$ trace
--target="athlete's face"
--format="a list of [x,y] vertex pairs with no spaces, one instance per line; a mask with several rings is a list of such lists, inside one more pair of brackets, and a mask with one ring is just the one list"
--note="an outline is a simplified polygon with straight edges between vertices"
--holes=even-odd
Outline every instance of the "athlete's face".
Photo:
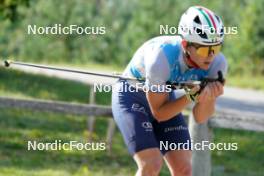
[[209,47],[207,46],[203,46],[195,44],[193,44],[189,46],[188,45],[187,50],[188,52],[192,61],[196,63],[200,68],[205,70],[209,69],[209,67],[213,60],[216,54],[218,54],[220,50],[221,46],[222,45],[213,46]]

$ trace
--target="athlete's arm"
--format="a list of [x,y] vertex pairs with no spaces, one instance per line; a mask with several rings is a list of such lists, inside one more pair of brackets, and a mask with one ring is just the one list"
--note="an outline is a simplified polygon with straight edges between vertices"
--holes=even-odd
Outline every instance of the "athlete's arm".
[[[198,97],[197,102],[194,108],[193,107],[193,112],[195,119],[197,123],[203,123],[207,121],[213,114],[215,109],[216,98],[223,94],[224,90],[224,86],[220,83],[218,82],[214,82],[216,83],[209,83],[204,89]],[[225,58],[223,54],[221,53],[215,57],[214,61],[209,70],[209,72],[208,76],[214,78],[216,78],[218,74],[217,73],[219,70],[223,72],[224,77],[227,73],[227,68],[228,66]]]
[[168,120],[176,115],[182,111],[190,102],[186,97],[187,96],[182,96],[182,97],[176,100],[171,101],[170,99],[169,101],[169,93],[165,92],[159,93],[150,92],[150,91],[146,93],[148,102],[152,113],[153,115],[157,120],[158,121],[164,121]]
[[193,109],[193,114],[195,119],[197,123],[203,123],[207,121],[213,114],[215,110],[215,106],[216,100],[217,97],[223,94],[223,86],[221,83],[217,82],[213,83],[210,83],[206,86],[198,97],[197,99],[197,103],[195,105]]
[[[190,102],[186,97],[187,96],[184,96],[174,101],[170,100],[169,99],[169,93],[167,92],[161,92],[149,91],[145,93],[152,113],[154,117],[155,118],[159,121],[165,121],[173,117],[182,111]],[[146,52],[145,58],[146,76],[146,85],[150,86],[155,85],[164,86],[166,85],[166,81],[169,79],[170,75],[170,66],[167,60],[167,57],[162,48],[158,47],[153,49],[149,47],[149,51],[145,50]]]

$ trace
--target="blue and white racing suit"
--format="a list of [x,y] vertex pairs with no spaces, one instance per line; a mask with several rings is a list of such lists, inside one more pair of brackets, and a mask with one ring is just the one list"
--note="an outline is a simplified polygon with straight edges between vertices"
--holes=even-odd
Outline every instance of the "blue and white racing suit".
[[[182,113],[177,114],[176,116],[166,121],[159,122],[153,117],[144,91],[131,91],[131,86],[133,89],[134,82],[123,80],[119,80],[114,89],[112,95],[112,108],[114,118],[122,134],[130,154],[134,154],[145,149],[152,148],[159,148],[164,155],[168,150],[160,147],[161,142],[163,143],[191,143],[188,127],[183,117]],[[124,76],[139,78],[146,78],[144,84],[148,86],[157,85],[165,85],[167,81],[176,82],[180,81],[197,80],[207,77],[217,78],[217,72],[220,71],[225,75],[227,71],[227,61],[222,53],[216,55],[208,70],[204,70],[195,68],[188,68],[183,59],[183,52],[181,44],[181,37],[177,36],[160,36],[149,40],[142,45],[135,53],[132,59],[123,73]],[[170,93],[170,99],[174,100],[177,98],[174,91]],[[130,85],[130,91],[120,91],[125,89]]]

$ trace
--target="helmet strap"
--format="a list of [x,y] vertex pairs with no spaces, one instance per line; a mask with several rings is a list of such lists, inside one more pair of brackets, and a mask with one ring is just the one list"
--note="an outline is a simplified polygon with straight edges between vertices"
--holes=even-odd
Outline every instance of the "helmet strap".
[[199,69],[200,67],[193,61],[188,53],[189,52],[185,52],[186,60],[187,60],[187,64],[189,68],[194,68]]
[[185,61],[188,67],[191,68],[195,68],[199,69],[200,67],[191,59],[190,55],[186,50],[186,49],[188,46],[188,42],[184,40],[182,42],[185,58],[184,56],[185,59],[186,57]]

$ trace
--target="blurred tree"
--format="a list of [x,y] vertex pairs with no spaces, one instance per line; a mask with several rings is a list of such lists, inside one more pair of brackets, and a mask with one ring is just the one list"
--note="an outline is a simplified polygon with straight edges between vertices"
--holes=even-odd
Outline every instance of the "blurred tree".
[[[144,42],[150,38],[155,36],[160,35],[160,25],[167,25],[170,27],[177,27],[181,15],[190,5],[202,5],[211,9],[221,16],[226,27],[238,27],[238,35],[226,35],[223,51],[227,58],[230,65],[230,70],[233,75],[239,72],[264,72],[263,64],[264,52],[264,25],[263,27],[264,16],[262,8],[264,5],[264,1],[260,0],[240,0],[228,1],[230,0],[217,1],[205,0],[198,2],[194,0],[187,1],[173,0],[146,0],[142,1],[138,0],[90,0],[89,3],[84,0],[41,0],[37,1],[21,0],[2,0],[0,3],[0,27],[0,48],[2,56],[10,56],[19,57],[20,60],[39,62],[43,61],[48,62],[56,62],[79,63],[94,62],[98,63],[124,65],[128,63],[136,49]],[[30,24],[38,26],[52,26],[59,23],[63,26],[75,25],[82,26],[105,27],[107,32],[103,35],[50,35],[27,35],[27,28]]]
[[11,20],[13,22],[19,19],[19,14],[17,10],[18,6],[25,6],[29,7],[29,1],[31,0],[0,0],[0,15],[1,19],[3,19],[7,18]]

